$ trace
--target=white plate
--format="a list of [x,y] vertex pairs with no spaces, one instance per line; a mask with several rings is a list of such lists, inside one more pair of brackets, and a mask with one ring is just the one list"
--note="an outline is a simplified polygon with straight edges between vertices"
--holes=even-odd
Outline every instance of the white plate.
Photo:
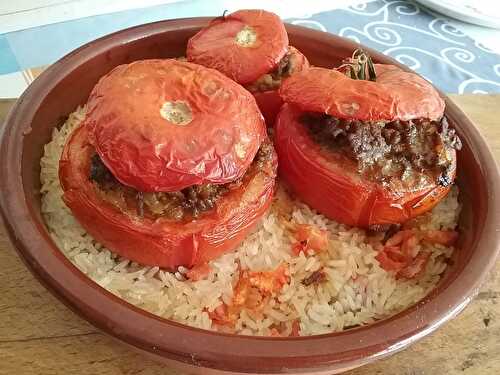
[[500,29],[500,2],[496,0],[424,0],[415,0],[419,3],[446,16],[470,23],[483,26]]

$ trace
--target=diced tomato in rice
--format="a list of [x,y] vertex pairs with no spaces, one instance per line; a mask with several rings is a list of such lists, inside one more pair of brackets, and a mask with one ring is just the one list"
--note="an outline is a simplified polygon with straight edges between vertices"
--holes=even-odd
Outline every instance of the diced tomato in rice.
[[396,274],[396,279],[402,279],[400,278],[411,279],[416,278],[422,274],[430,258],[430,252],[421,251],[417,255],[411,262],[402,269]]
[[296,337],[300,336],[300,323],[298,319],[297,319],[293,321],[292,326],[292,330],[290,334],[291,337]]
[[308,250],[321,251],[326,250],[328,245],[328,232],[324,230],[312,225],[302,224],[298,224],[295,228],[294,235],[297,241],[293,246],[292,250],[295,255],[299,255],[301,251],[307,253]]
[[454,231],[445,231],[433,230],[431,231],[426,231],[423,236],[423,239],[431,243],[438,244],[445,246],[451,246],[455,243],[459,236],[458,232]]
[[452,246],[458,237],[457,231],[442,231],[434,230],[432,231],[418,232],[411,230],[403,230],[398,232],[388,239],[385,246],[378,253],[375,258],[384,270],[396,272],[396,279],[412,279],[418,277],[423,273],[430,258],[430,252],[422,251],[418,246],[420,241],[424,241],[445,246]]
[[402,269],[405,265],[406,263],[392,259],[388,254],[392,254],[385,249],[381,251],[375,256],[375,258],[379,263],[381,268],[382,268],[387,271],[398,271]]
[[214,324],[227,325],[234,325],[242,309],[246,309],[251,313],[259,313],[266,305],[269,301],[273,293],[277,293],[282,289],[284,285],[290,282],[289,270],[287,264],[283,264],[273,271],[251,272],[241,270],[239,279],[233,289],[233,297],[230,305],[221,304],[213,312],[209,312],[209,316]]
[[414,234],[413,230],[401,230],[388,239],[385,244],[387,246],[396,246],[402,244],[403,241],[409,237]]

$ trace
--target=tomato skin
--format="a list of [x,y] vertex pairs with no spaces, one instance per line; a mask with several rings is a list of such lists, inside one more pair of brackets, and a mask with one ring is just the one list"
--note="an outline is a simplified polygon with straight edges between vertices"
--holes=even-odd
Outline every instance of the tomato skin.
[[[431,184],[417,191],[399,190],[392,190],[374,182],[362,179],[357,172],[353,162],[333,153],[323,151],[308,135],[307,131],[298,120],[303,111],[288,104],[284,104],[277,118],[275,126],[275,144],[279,159],[279,172],[301,200],[331,219],[348,225],[366,228],[376,224],[396,224],[404,222],[433,208],[447,193],[450,188]],[[449,172],[450,180],[454,180],[456,169],[456,152],[452,150],[452,167]]]
[[422,118],[437,120],[441,118],[444,112],[445,102],[430,83],[414,73],[406,72],[393,65],[375,64],[377,76],[376,82],[364,80],[354,80],[339,71],[317,67],[313,67],[298,73],[283,82],[279,92],[283,100],[306,111],[325,113],[340,118],[354,118],[361,121],[394,120],[408,120]]
[[278,114],[283,103],[283,102],[279,94],[278,90],[269,90],[271,91],[257,92],[253,93],[254,97],[265,120],[267,127],[271,128],[275,122],[276,117]]
[[[103,162],[120,182],[143,192],[176,191],[197,184],[216,183],[220,184],[230,182],[242,176],[250,165],[262,141],[266,136],[265,122],[252,95],[242,87],[219,72],[196,64],[169,59],[138,60],[132,63],[118,66],[100,80],[91,92],[87,105],[86,125],[89,129],[89,138]],[[181,103],[190,117],[187,123],[179,124],[168,118],[165,108]]]
[[219,200],[214,209],[196,220],[187,222],[175,222],[164,219],[153,219],[124,213],[98,196],[94,183],[89,180],[90,159],[94,149],[88,140],[88,129],[81,125],[71,136],[64,149],[59,168],[59,178],[64,192],[63,199],[81,225],[99,242],[112,251],[128,259],[146,265],[154,265],[169,269],[174,269],[179,266],[190,267],[203,264],[236,247],[247,235],[271,204],[275,181],[277,160],[275,154],[264,170],[246,179],[240,188],[232,190]]
[[[240,10],[223,17],[215,18],[209,25],[190,38],[187,46],[186,55],[188,60],[217,70],[241,84],[248,84],[272,70],[285,54],[288,46],[288,37],[283,22],[276,14],[262,10]],[[236,35],[246,26],[251,27],[256,34],[255,44],[249,47],[242,46],[236,43]]]

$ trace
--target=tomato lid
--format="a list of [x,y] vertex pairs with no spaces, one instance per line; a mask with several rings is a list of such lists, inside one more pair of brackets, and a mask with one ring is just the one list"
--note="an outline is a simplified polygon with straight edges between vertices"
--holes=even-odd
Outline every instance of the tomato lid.
[[422,118],[437,120],[443,116],[445,103],[435,88],[427,81],[414,73],[404,71],[395,65],[374,64],[376,73],[376,81],[360,80],[352,79],[339,71],[316,67],[295,74],[283,82],[280,89],[280,94],[285,102],[290,103],[305,111],[325,113],[338,118],[348,118],[366,121],[389,120],[408,120]]
[[276,14],[262,10],[240,10],[227,16],[216,18],[189,40],[186,53],[188,60],[218,70],[237,82],[241,84],[251,83],[263,75],[270,72],[286,54],[288,46],[288,37],[283,22]]
[[100,80],[93,90],[88,101],[88,111],[85,123],[89,130],[89,139],[104,163],[119,181],[140,191],[176,191],[195,184],[230,182],[242,176],[252,161],[265,135],[265,123],[252,95],[239,85],[217,71],[194,64],[175,60],[145,60],[118,66]]

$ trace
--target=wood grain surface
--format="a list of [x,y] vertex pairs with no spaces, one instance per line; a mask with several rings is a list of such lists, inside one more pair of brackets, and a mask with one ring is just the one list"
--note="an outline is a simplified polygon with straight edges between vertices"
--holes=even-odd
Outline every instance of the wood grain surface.
[[[0,222],[0,374],[43,374],[136,375],[177,375],[178,373],[139,354],[104,334],[74,314],[40,285],[25,267],[6,238],[5,231]],[[441,375],[468,374],[489,375],[500,374],[500,262],[497,261],[496,267],[476,299],[469,305],[461,315],[437,331],[406,350],[391,357],[352,371],[349,375]],[[500,96],[486,95],[456,95],[451,98],[465,111],[486,137],[497,160],[500,161]],[[0,124],[10,103],[0,100]]]

